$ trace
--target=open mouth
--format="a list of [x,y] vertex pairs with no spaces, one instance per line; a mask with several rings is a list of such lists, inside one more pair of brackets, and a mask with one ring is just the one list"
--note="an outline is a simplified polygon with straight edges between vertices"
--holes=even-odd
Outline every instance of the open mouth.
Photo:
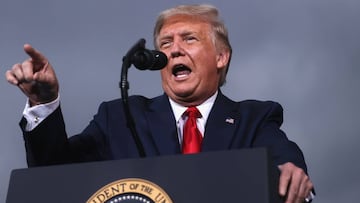
[[178,64],[173,67],[172,73],[175,77],[180,78],[188,76],[191,72],[191,69],[188,67],[182,64]]

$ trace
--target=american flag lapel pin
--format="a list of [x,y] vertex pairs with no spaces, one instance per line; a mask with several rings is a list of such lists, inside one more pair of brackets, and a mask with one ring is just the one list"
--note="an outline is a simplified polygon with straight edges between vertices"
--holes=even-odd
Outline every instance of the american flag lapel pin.
[[226,118],[225,122],[230,124],[234,124],[235,120],[232,118]]

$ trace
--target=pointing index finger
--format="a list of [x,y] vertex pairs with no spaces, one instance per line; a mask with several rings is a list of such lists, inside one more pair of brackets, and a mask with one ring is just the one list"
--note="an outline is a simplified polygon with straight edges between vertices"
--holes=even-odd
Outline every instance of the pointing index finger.
[[48,62],[45,56],[37,50],[34,48],[29,44],[25,44],[24,46],[24,50],[31,58],[33,62],[39,64],[37,65],[44,66],[47,62],[48,64]]

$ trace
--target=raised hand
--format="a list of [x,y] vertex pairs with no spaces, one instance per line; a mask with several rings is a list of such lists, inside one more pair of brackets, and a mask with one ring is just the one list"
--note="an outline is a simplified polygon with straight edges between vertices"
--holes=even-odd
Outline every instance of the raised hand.
[[59,90],[59,86],[54,69],[45,56],[28,44],[24,44],[24,51],[31,57],[21,63],[15,64],[12,66],[11,70],[6,71],[5,75],[8,82],[19,87],[28,98],[31,106],[40,104],[50,102],[56,99],[58,95]]

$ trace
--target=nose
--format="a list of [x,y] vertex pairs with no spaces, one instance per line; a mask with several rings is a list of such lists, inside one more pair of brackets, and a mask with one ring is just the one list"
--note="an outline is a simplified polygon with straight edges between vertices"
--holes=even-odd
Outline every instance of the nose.
[[181,43],[177,42],[179,41],[174,41],[171,47],[170,54],[172,58],[173,58],[177,57],[182,56],[184,55],[184,51],[182,47]]

